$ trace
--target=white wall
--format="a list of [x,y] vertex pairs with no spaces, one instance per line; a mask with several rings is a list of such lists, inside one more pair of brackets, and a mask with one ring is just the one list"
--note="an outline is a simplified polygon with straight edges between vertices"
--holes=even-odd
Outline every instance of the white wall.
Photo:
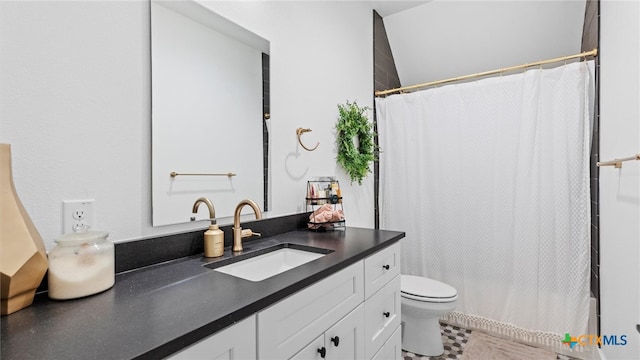
[[580,49],[585,5],[585,0],[547,1],[458,1],[436,0],[429,3],[383,18],[402,86],[449,78],[578,53]]
[[[640,161],[624,162],[622,169],[600,167],[600,252],[601,332],[606,335],[627,335],[628,342],[627,346],[603,346],[602,351],[608,360],[617,359],[640,359],[640,337],[635,326],[640,323]],[[640,152],[640,7],[638,1],[622,1],[602,0],[601,5],[601,41],[600,134],[600,161],[631,156]]]
[[[204,223],[152,228],[151,224],[150,149],[149,11],[147,1],[35,2],[2,0],[0,6],[0,142],[12,144],[13,175],[18,194],[49,249],[53,246],[53,238],[62,232],[62,200],[95,198],[96,227],[109,231],[111,240],[120,241],[205,227]],[[348,178],[335,163],[334,132],[338,103],[356,99],[360,105],[372,106],[372,16],[370,8],[359,2],[211,2],[206,5],[271,41],[271,125],[272,215],[302,212],[307,179],[321,175],[337,175],[343,188],[344,206],[348,225],[373,227],[373,177],[369,176],[362,186],[349,186]],[[309,127],[314,131],[304,135],[309,143],[321,142],[316,152],[305,152],[297,143],[295,132],[296,127]]]

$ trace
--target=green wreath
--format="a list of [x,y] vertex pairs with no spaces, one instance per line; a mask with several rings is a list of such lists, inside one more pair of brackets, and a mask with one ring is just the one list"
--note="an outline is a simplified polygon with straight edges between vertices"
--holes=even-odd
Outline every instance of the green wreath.
[[[355,180],[361,185],[364,178],[370,171],[369,163],[377,159],[372,127],[364,113],[369,107],[360,108],[355,102],[351,103],[348,100],[347,103],[338,105],[339,113],[339,117],[336,125],[337,135],[336,141],[337,149],[337,155],[336,160],[346,171],[350,178],[352,184]],[[354,145],[354,139],[357,139],[358,145]]]

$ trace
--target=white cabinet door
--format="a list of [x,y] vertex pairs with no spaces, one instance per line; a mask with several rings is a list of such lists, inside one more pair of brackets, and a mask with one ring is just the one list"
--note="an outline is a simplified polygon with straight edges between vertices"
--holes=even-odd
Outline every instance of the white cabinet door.
[[322,359],[331,360],[364,359],[364,345],[365,341],[364,334],[364,306],[360,305],[345,317],[317,338],[302,350],[292,357],[291,360],[297,360]]
[[375,294],[365,301],[365,318],[366,358],[369,359],[378,351],[389,338],[400,324],[401,319],[400,288],[400,275],[394,278]]
[[377,353],[373,357],[371,360],[402,360],[401,337],[401,329],[402,328],[398,327],[389,339]]
[[272,359],[277,360],[288,359],[297,353],[363,302],[364,298],[363,262],[360,261],[286,298],[258,313],[258,353],[260,359]]
[[361,305],[331,328],[325,332],[326,360],[357,359],[364,359],[365,354],[364,317],[364,305]]
[[291,358],[290,360],[320,360],[326,357],[325,336],[322,334],[303,349]]
[[199,342],[169,357],[170,360],[197,360],[201,359],[214,360],[256,360],[256,316],[253,315]]

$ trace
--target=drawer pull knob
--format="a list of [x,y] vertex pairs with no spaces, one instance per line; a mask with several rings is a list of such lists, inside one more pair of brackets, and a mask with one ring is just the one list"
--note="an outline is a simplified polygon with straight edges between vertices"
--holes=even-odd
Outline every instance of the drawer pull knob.
[[389,318],[390,314],[390,312],[383,312],[383,315],[387,318]]
[[324,346],[319,349],[317,349],[317,352],[320,354],[321,358],[325,358],[326,354],[326,349]]
[[390,265],[386,264],[388,265],[383,265],[383,267],[385,270],[389,270],[390,269]]
[[331,342],[333,342],[334,346],[338,347],[339,343],[339,339],[340,340],[338,336],[336,336],[331,338]]

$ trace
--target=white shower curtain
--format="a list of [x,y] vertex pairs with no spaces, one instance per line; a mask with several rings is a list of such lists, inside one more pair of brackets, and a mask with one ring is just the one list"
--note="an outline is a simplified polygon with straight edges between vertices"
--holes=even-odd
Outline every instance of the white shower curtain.
[[593,61],[569,64],[549,70],[537,69],[522,73],[375,99],[380,145],[380,203],[382,228],[407,231],[402,244],[402,272],[437,279],[455,287],[459,295],[459,307],[445,319],[466,326],[483,329],[524,341],[557,346],[565,333],[586,334],[589,309],[590,215],[589,161],[593,88]]

